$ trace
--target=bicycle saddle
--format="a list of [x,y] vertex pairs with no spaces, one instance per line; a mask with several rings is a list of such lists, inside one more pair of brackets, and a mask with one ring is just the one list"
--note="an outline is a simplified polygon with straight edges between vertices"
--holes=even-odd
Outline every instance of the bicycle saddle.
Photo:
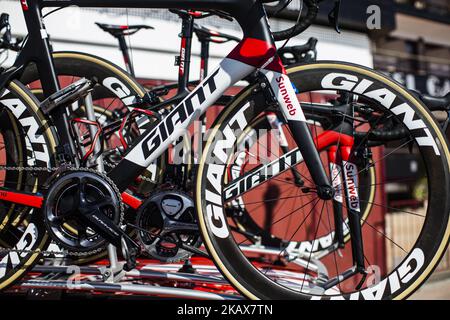
[[194,31],[201,42],[202,41],[210,41],[216,43],[223,43],[231,41],[235,41],[237,42],[241,41],[241,39],[237,37],[228,34],[222,33],[216,30],[211,29],[197,24],[194,24]]
[[[316,47],[318,40],[312,36],[308,41],[308,42],[302,45],[292,46],[282,48],[277,51],[279,55],[285,65],[302,62],[307,62],[314,61],[316,57]],[[313,53],[313,55],[310,54]]]
[[119,25],[105,24],[96,22],[96,23],[101,29],[115,37],[131,35],[137,32],[142,29],[154,29],[154,27],[147,25]]
[[449,111],[450,109],[450,92],[445,95],[446,96],[440,97],[434,97],[424,94],[420,94],[420,98],[428,108],[432,111]]

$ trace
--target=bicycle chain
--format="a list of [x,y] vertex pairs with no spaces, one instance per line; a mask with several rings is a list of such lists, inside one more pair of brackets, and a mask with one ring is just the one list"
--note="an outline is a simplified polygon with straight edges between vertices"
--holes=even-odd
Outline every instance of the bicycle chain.
[[[53,255],[65,257],[67,256],[84,257],[93,255],[99,253],[106,248],[99,248],[91,251],[83,252],[71,251],[63,252],[59,251],[35,250],[28,250],[8,249],[0,247],[0,253],[9,253],[13,252],[18,253],[32,253],[41,254],[44,256],[48,256]],[[121,194],[115,183],[104,173],[99,171],[87,168],[81,168],[67,167],[61,172],[68,171],[83,171],[93,173],[99,175],[109,183],[118,197],[120,204],[120,217],[119,224],[122,224],[124,216],[124,205],[122,199]],[[0,166],[0,170],[11,171],[43,172],[55,172],[61,169],[54,167],[53,168],[37,167],[28,167]]]
[[[155,181],[150,178],[147,177],[143,175],[141,175],[137,178],[139,178],[146,181],[151,183],[155,183]],[[103,160],[103,163],[113,169],[113,167],[114,169],[117,165],[105,160]]]

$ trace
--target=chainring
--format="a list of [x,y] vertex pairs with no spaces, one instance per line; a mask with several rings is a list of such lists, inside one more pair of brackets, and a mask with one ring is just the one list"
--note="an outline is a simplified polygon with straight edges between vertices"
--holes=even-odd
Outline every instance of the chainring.
[[88,210],[99,210],[114,222],[115,224],[120,225],[123,219],[123,205],[120,193],[114,183],[105,175],[94,170],[78,168],[65,170],[56,177],[52,177],[43,208],[43,217],[46,228],[53,241],[61,247],[68,250],[73,253],[95,253],[104,249],[107,243],[97,232],[88,226],[81,216],[81,212]]
[[138,238],[142,247],[149,256],[164,262],[176,262],[190,257],[192,253],[179,247],[181,243],[198,248],[202,243],[197,224],[193,199],[187,194],[183,192],[175,190],[168,190],[166,191],[159,191],[151,194],[141,206],[137,213],[136,224],[139,227],[138,232]]

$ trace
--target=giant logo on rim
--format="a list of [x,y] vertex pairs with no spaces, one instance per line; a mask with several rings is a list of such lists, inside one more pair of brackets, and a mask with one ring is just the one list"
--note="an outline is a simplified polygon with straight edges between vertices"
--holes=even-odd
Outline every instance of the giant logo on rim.
[[19,98],[8,98],[9,91],[5,90],[3,97],[0,101],[0,106],[2,105],[8,108],[21,125],[24,131],[26,129],[26,137],[25,141],[27,149],[33,156],[27,157],[27,165],[34,165],[42,167],[49,167],[50,157],[43,132],[47,129],[31,115],[25,104]]
[[225,164],[227,160],[228,149],[232,148],[236,140],[235,132],[232,127],[242,131],[246,128],[248,121],[245,115],[246,111],[250,106],[250,103],[246,103],[239,111],[228,123],[227,127],[223,131],[223,139],[216,141],[209,157],[214,157],[215,163],[208,164],[207,175],[206,173],[207,185],[205,195],[207,222],[209,227],[215,236],[222,238],[226,238],[229,236],[229,232],[224,214],[222,195],[223,195],[222,184]]
[[[379,300],[391,295],[398,293],[402,289],[402,285],[408,285],[410,282],[415,280],[417,275],[419,275],[425,264],[425,256],[423,250],[419,248],[415,248],[403,262],[390,275],[374,285],[368,287],[358,292],[352,293],[345,297],[341,296],[330,296],[330,300],[342,300],[346,299],[353,300]],[[313,296],[312,299],[320,299],[324,296]]]
[[323,78],[321,84],[324,89],[332,89],[348,91],[368,97],[377,101],[386,108],[399,117],[408,129],[412,131],[421,131],[423,136],[415,137],[416,142],[420,146],[425,146],[432,147],[436,155],[441,156],[437,145],[427,126],[422,119],[418,119],[414,110],[408,103],[404,102],[391,91],[387,88],[374,88],[374,82],[367,79],[361,79],[354,75],[342,73],[330,73]]

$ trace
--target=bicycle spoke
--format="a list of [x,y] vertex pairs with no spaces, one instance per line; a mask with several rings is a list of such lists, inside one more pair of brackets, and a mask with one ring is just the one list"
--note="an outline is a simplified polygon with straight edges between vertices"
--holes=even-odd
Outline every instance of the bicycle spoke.
[[[324,201],[322,207],[321,212],[319,217],[319,221],[318,221],[316,230],[314,235],[313,242],[313,248],[316,240],[319,228],[322,217],[324,205],[325,205],[325,203]],[[306,270],[308,270],[311,261],[312,255],[312,250],[311,250],[309,255],[307,263]],[[306,281],[303,281],[301,287],[300,292],[302,292],[303,291],[304,283]],[[304,279],[305,280],[306,280],[306,273]]]

